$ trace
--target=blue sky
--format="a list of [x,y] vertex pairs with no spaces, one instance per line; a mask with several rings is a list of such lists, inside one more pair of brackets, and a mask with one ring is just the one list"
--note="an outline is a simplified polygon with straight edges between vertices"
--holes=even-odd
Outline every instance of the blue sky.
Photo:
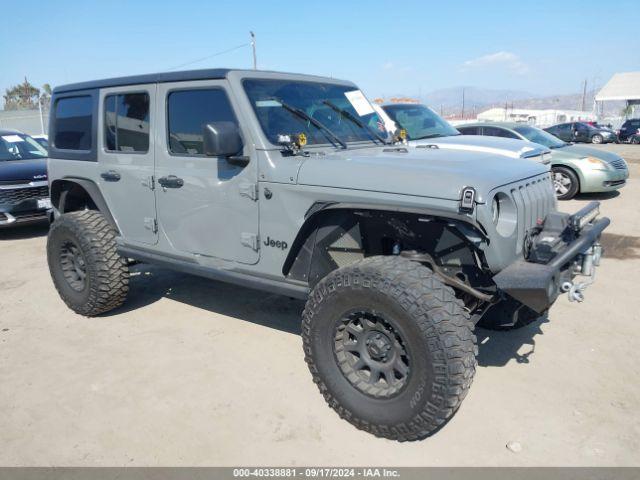
[[[91,1],[55,0],[30,2],[26,10],[7,0],[2,0],[3,26],[0,30],[0,91],[21,81],[25,76],[38,87],[46,82],[53,85],[106,77],[162,71],[249,42],[249,29],[257,33],[258,68],[326,75],[353,80],[371,97],[401,93],[412,95],[460,85],[529,91],[536,94],[577,93],[584,78],[601,87],[614,72],[640,70],[640,45],[638,41],[638,0],[607,2],[601,0],[512,2],[470,1],[308,1],[164,1]],[[251,48],[243,48],[183,68],[251,67]],[[17,17],[11,21],[11,10]]]

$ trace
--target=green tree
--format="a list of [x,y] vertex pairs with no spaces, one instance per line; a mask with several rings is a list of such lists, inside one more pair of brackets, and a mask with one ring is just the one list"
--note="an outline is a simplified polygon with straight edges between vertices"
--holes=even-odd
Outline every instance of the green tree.
[[5,110],[32,109],[37,108],[40,100],[40,89],[39,89],[28,82],[26,76],[23,83],[6,89],[4,97],[5,105]]

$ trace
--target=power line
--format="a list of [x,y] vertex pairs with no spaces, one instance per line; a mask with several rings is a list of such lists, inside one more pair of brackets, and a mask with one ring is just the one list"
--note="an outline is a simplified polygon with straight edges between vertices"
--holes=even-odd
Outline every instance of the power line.
[[220,55],[231,52],[250,45],[250,43],[245,43],[219,52],[218,52],[192,61],[175,66],[167,69],[167,71],[175,70],[186,66],[201,62]]

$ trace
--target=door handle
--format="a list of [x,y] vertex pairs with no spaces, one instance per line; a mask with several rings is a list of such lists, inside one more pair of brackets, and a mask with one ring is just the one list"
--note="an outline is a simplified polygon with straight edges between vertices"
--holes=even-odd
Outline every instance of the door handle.
[[117,171],[113,170],[109,170],[109,171],[101,173],[101,177],[106,181],[111,182],[116,182],[120,180],[121,176]]
[[174,175],[170,175],[168,176],[162,177],[158,179],[158,183],[165,188],[181,188],[184,184],[184,180]]

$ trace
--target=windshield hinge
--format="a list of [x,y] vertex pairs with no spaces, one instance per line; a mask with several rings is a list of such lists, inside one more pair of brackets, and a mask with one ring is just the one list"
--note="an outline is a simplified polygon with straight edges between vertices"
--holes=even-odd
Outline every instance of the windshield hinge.
[[257,201],[259,192],[257,183],[243,183],[239,185],[240,195],[245,196],[249,198],[253,201]]
[[144,225],[146,229],[150,230],[154,234],[158,232],[158,226],[157,219],[155,218],[145,217],[144,220]]
[[242,245],[250,248],[255,251],[258,251],[259,247],[259,238],[257,234],[242,232],[241,235],[241,241]]

